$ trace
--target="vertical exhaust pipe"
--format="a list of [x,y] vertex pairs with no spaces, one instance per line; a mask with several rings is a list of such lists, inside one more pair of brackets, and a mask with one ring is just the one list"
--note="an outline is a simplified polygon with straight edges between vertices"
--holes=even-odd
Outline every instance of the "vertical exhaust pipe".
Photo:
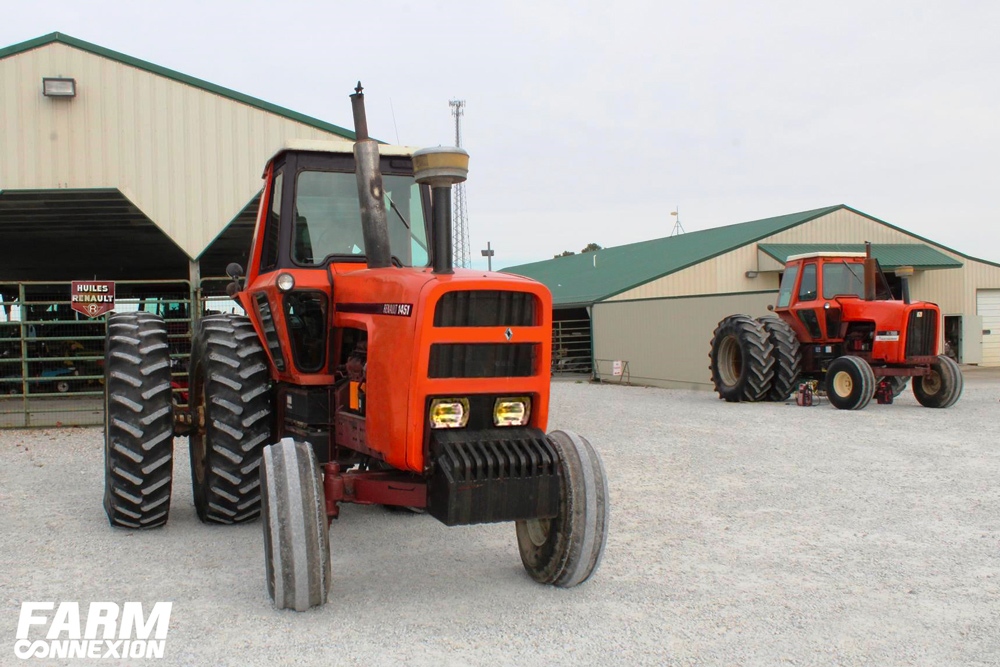
[[909,281],[909,278],[913,275],[914,271],[913,267],[909,266],[898,267],[895,272],[896,276],[900,279],[901,287],[901,296],[904,304],[911,304]]
[[469,154],[462,149],[455,147],[437,147],[418,150],[413,154],[414,175],[417,182],[430,185],[432,192],[433,273],[438,274],[453,274],[452,241],[452,221],[451,190],[453,185],[465,181],[468,173]]
[[351,97],[356,137],[354,151],[359,199],[367,264],[369,268],[383,268],[391,265],[391,251],[390,247],[382,177],[380,170],[378,144],[369,137],[364,102],[363,90],[360,81]]
[[864,262],[864,300],[868,301],[872,301],[876,300],[876,260],[872,257],[871,244],[872,243],[865,241],[866,255]]

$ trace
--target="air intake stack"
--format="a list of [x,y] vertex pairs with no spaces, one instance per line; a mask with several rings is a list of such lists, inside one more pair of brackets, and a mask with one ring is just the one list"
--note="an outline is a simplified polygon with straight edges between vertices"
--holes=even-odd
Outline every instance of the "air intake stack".
[[467,177],[469,157],[467,152],[457,147],[435,147],[416,151],[413,156],[414,174],[417,183],[430,185],[432,192],[433,224],[433,272],[437,274],[453,274],[452,239],[452,186],[465,181]]

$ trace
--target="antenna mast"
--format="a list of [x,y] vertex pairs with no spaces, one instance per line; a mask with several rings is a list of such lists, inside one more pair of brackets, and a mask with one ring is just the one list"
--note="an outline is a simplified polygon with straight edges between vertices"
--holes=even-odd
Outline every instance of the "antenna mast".
[[685,229],[681,223],[679,215],[679,206],[677,206],[674,211],[671,212],[670,215],[675,217],[676,219],[675,223],[671,232],[669,236],[677,236],[685,233]]
[[[454,265],[457,267],[470,268],[470,252],[468,218],[465,194],[465,182],[453,185],[453,251]],[[465,100],[450,100],[449,105],[455,121],[455,147],[461,147],[461,118],[464,114]]]

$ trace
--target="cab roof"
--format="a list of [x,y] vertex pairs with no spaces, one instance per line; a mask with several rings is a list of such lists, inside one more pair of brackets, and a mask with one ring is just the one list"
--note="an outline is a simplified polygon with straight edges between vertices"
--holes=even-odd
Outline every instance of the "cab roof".
[[790,262],[800,260],[816,258],[857,258],[864,259],[867,255],[863,252],[849,252],[827,251],[817,251],[787,256],[786,262]]
[[[283,146],[274,153],[269,160],[269,163],[284,152],[293,151],[320,152],[346,154],[353,154],[355,142],[346,140],[301,139],[295,138],[286,140]],[[410,157],[419,148],[408,146],[399,146],[384,144],[379,144],[378,148],[380,155],[398,157],[396,156]]]

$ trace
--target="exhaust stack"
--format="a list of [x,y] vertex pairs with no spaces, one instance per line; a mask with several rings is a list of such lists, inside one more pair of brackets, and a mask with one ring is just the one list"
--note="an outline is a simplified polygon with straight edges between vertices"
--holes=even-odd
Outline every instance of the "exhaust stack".
[[369,268],[383,268],[391,265],[391,251],[390,247],[382,177],[380,173],[378,143],[369,137],[364,102],[363,90],[360,81],[351,97],[356,137],[354,151],[359,200],[361,214],[367,264]]
[[906,266],[904,267],[898,267],[895,271],[896,276],[900,279],[901,287],[901,296],[904,304],[910,304],[911,302],[909,284],[909,280],[914,273],[914,268],[911,266]]
[[417,182],[421,184],[429,184],[432,190],[433,226],[433,273],[438,274],[453,274],[452,241],[452,216],[451,193],[453,185],[465,181],[468,173],[469,154],[462,149],[455,147],[437,147],[418,150],[413,154],[414,175]]
[[872,243],[865,241],[866,255],[864,262],[864,300],[868,301],[872,301],[876,300],[876,260],[872,257],[871,244]]

